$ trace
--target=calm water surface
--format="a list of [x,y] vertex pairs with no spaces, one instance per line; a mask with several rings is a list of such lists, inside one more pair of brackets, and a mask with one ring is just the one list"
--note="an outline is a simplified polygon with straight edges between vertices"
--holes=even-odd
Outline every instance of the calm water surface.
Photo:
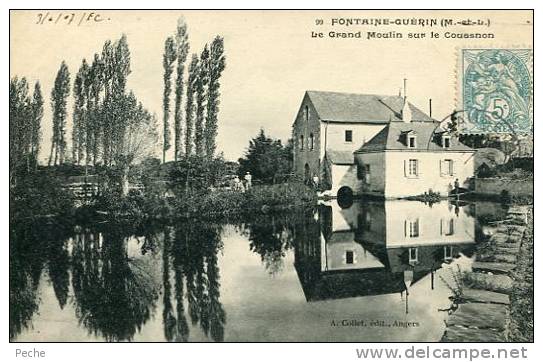
[[438,341],[443,334],[447,313],[439,310],[449,308],[452,293],[447,284],[454,285],[452,272],[459,267],[469,269],[475,244],[484,238],[484,223],[499,216],[503,211],[495,204],[474,204],[457,206],[443,202],[431,206],[411,201],[363,202],[339,206],[334,200],[313,210],[261,216],[235,222],[213,223],[195,220],[173,225],[148,225],[137,227],[104,223],[86,225],[30,224],[22,222],[12,226],[10,245],[10,336],[13,341],[372,341]]

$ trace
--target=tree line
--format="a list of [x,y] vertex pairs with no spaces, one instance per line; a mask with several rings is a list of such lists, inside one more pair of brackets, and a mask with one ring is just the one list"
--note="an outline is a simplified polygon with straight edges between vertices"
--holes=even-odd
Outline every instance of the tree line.
[[[184,75],[185,66],[190,49],[187,26],[181,18],[178,22],[175,35],[167,37],[164,44],[163,63],[164,90],[163,95],[163,145],[162,160],[166,162],[166,153],[172,146],[172,138],[170,121],[172,90],[172,74],[176,71],[174,98],[174,134],[173,138],[174,156],[175,162],[183,156],[189,156],[193,155],[213,159],[216,149],[216,138],[217,134],[220,91],[220,78],[226,66],[226,58],[224,54],[224,39],[217,35],[210,44],[206,44],[200,54],[193,53],[188,67],[188,75],[186,81]],[[184,115],[182,105],[184,93],[185,99]]]
[[[126,36],[122,35],[117,41],[105,41],[101,53],[95,53],[91,61],[83,59],[73,79],[65,61],[60,64],[50,96],[52,115],[52,136],[47,165],[52,166],[65,164],[70,157],[74,165],[115,167],[122,170],[128,168],[145,148],[156,145],[156,117],[148,112],[131,91],[126,90],[127,79],[131,72],[130,63],[130,52]],[[164,77],[163,110],[163,163],[173,142],[175,161],[186,154],[211,159],[215,155],[220,92],[220,78],[225,67],[224,42],[222,37],[216,36],[210,44],[206,44],[200,54],[193,53],[185,73],[190,48],[186,23],[180,18],[175,34],[166,38],[163,57]],[[10,81],[10,169],[14,173],[22,164],[28,169],[36,167],[41,141],[41,124],[44,100],[39,82],[35,84],[34,93],[30,96],[28,81],[24,78],[13,77]],[[68,154],[67,124],[69,120],[68,99],[73,95],[71,154]],[[173,141],[170,122],[172,90],[173,94]],[[174,85],[171,78],[176,72]]]
[[37,158],[40,150],[41,132],[41,123],[43,116],[43,104],[44,102],[41,87],[39,81],[35,83],[32,95],[29,92],[29,84],[25,77],[19,78],[15,77],[10,79],[9,96],[9,148],[10,184],[14,181],[13,179],[17,171],[22,167],[24,171],[28,172],[37,166]]

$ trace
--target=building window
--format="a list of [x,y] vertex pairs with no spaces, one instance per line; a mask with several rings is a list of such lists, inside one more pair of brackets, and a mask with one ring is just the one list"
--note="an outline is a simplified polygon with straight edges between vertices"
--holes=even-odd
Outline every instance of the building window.
[[420,224],[419,219],[414,219],[416,220],[406,220],[404,224],[404,232],[406,237],[414,238],[419,237],[420,233]]
[[442,140],[442,144],[444,148],[450,148],[450,141],[451,141],[449,136],[443,136]]
[[454,175],[454,165],[453,160],[449,159],[444,159],[446,160],[441,161],[441,166],[440,171],[442,176],[450,176]]
[[449,236],[454,234],[454,220],[452,217],[447,224],[446,227],[445,235]]
[[309,150],[313,150],[314,148],[314,135],[311,133],[309,137]]
[[303,113],[303,117],[305,121],[309,121],[309,116],[310,114],[309,107],[307,104],[305,107],[304,105]]
[[418,248],[409,248],[409,263],[417,263],[418,261]]
[[354,252],[352,251],[346,251],[345,254],[345,258],[346,264],[354,264]]
[[409,224],[410,229],[409,230],[409,236],[412,237],[418,237],[419,235],[419,221],[418,219],[414,221],[411,221]]
[[353,131],[351,130],[345,130],[345,142],[351,143],[353,140]]
[[409,139],[408,140],[407,144],[408,148],[416,148],[416,136],[412,135],[409,135],[407,139]]
[[409,159],[408,163],[407,176],[415,177],[419,175],[419,167],[418,160],[416,159]]
[[304,137],[302,134],[300,137],[300,150],[302,150],[303,152],[304,148]]
[[453,246],[444,246],[444,258],[445,260],[449,260],[453,258],[452,247]]

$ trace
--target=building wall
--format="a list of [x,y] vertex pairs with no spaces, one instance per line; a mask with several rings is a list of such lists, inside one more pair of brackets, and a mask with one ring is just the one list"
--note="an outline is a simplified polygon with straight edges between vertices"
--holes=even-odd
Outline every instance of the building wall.
[[[326,149],[341,151],[354,151],[358,149],[366,142],[370,140],[387,125],[383,124],[378,125],[370,124],[354,124],[332,123],[323,122],[322,128],[324,129],[322,141],[326,141]],[[352,142],[345,142],[345,131],[350,130],[352,131]],[[324,142],[323,144],[323,150],[324,148]]]
[[[323,270],[327,271],[357,269],[384,268],[384,264],[376,257],[367,251],[358,243],[354,239],[354,232],[345,232],[349,237],[349,241],[345,240],[337,242],[330,242],[326,243],[323,255],[326,255],[325,264]],[[347,263],[346,252],[352,252],[353,256],[353,262],[350,264]]]
[[[386,151],[385,154],[386,175],[385,180],[385,192],[384,196],[388,198],[393,198],[419,195],[430,190],[446,195],[454,188],[455,179],[459,180],[460,187],[467,187],[470,178],[474,176],[474,158],[472,152],[444,152]],[[409,159],[418,159],[419,175],[415,177],[411,177],[407,175],[405,169]],[[440,166],[440,160],[451,159],[454,165],[454,172],[452,176],[446,175],[441,175]]]
[[[456,214],[454,207],[447,202],[442,202],[436,203],[431,206],[424,205],[417,201],[395,200],[384,203],[386,218],[386,244],[387,248],[411,247],[422,245],[446,245],[470,243],[474,242],[475,228],[475,219],[461,210]],[[409,235],[409,227],[406,223],[418,221],[419,229],[419,234],[416,238]],[[452,221],[453,227],[453,233],[447,235],[449,230],[447,225]]]
[[352,190],[354,195],[360,195],[362,192],[362,180],[358,180],[357,169],[357,165],[335,165],[331,165],[332,183],[332,188],[328,193],[333,196],[337,196],[337,193],[340,188],[344,186],[348,186]]
[[386,161],[384,152],[377,153],[355,154],[356,164],[360,167],[365,167],[365,165],[369,165],[370,169],[369,178],[369,183],[365,175],[362,181],[362,192],[370,194],[384,194],[386,181],[385,178]]
[[[305,165],[308,164],[310,169],[310,175],[316,174],[320,176],[320,161],[324,154],[321,151],[321,143],[320,121],[316,111],[307,95],[306,95],[303,100],[296,117],[293,126],[293,130],[292,134],[294,143],[294,160],[293,164],[295,174],[300,177],[304,177],[305,169]],[[305,106],[309,106],[309,120],[304,119],[304,110]],[[314,147],[311,151],[309,147],[309,140],[312,133],[314,137]],[[301,150],[300,136],[304,135],[304,149]]]

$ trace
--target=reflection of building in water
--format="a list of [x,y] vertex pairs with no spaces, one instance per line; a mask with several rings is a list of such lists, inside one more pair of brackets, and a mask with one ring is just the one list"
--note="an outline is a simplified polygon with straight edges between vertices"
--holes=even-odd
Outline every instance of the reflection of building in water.
[[474,242],[475,220],[462,210],[444,202],[429,206],[419,202],[403,201],[388,201],[375,203],[355,203],[348,208],[342,209],[334,202],[331,206],[321,206],[319,217],[320,228],[306,228],[305,232],[298,233],[296,243],[295,264],[307,301],[407,292],[409,287],[430,273],[433,281],[434,273],[444,262],[448,262],[457,256]]

